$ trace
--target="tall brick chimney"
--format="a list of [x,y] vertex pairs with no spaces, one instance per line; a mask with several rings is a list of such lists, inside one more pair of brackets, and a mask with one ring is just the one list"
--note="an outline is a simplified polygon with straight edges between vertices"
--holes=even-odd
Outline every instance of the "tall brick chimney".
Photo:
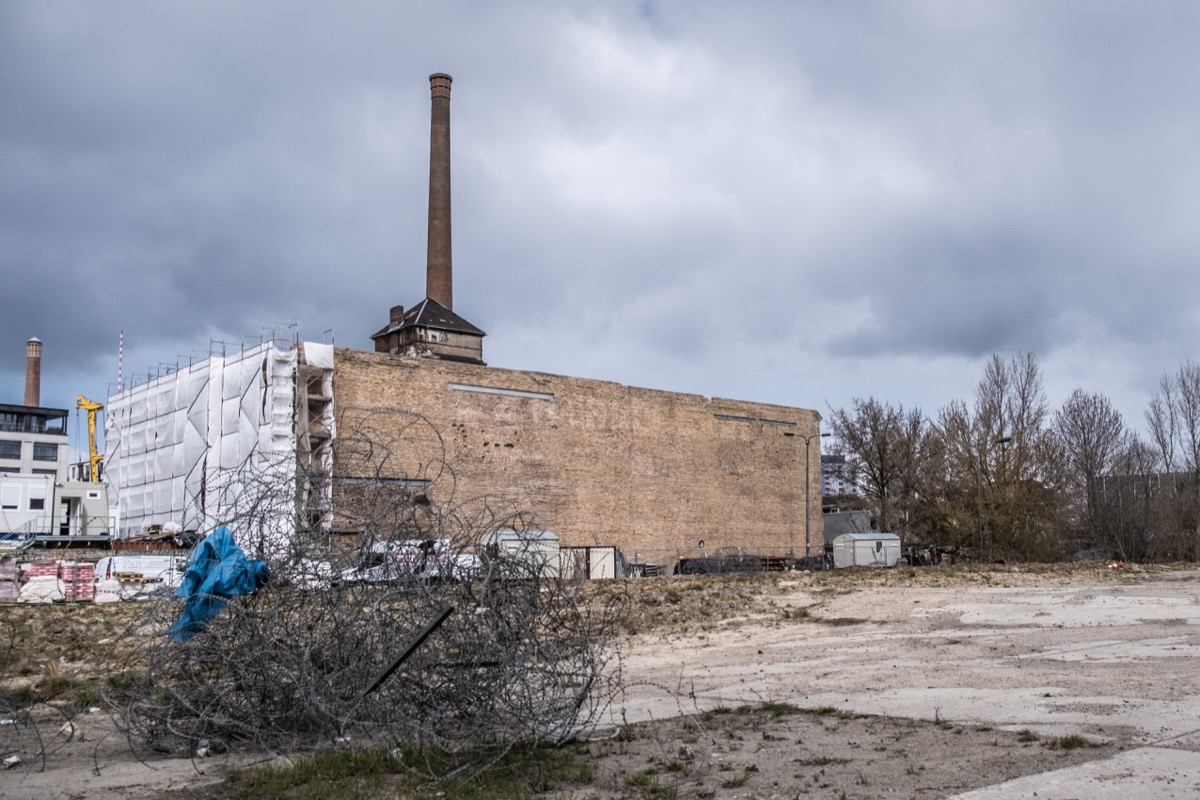
[[452,311],[451,205],[450,148],[450,110],[451,76],[443,73],[430,74],[432,100],[427,268],[427,296]]
[[27,341],[27,363],[26,368],[24,406],[40,407],[40,372],[42,348],[42,343],[36,336]]
[[483,365],[482,342],[485,333],[453,311],[451,240],[450,111],[451,76],[443,73],[429,75],[432,101],[426,297],[408,310],[398,304],[390,309],[388,324],[371,336],[375,352],[401,356],[440,359]]

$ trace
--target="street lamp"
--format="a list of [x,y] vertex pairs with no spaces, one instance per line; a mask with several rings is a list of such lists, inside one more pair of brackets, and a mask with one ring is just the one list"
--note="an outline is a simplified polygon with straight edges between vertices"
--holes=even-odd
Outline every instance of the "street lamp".
[[[1007,485],[1008,481],[1007,468],[1007,446],[1012,441],[1012,437],[1007,435],[1002,435],[995,439],[994,443],[1000,445],[1002,452],[1000,472],[1001,494],[1001,498],[1004,505],[1004,511],[1007,516],[1008,509],[1008,492]],[[991,560],[994,548],[994,531],[991,530],[989,540],[989,560]]]

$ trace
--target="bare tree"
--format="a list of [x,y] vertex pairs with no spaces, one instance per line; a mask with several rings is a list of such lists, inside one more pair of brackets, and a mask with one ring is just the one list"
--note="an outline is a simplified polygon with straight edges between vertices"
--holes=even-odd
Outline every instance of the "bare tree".
[[903,531],[907,517],[919,468],[921,449],[928,423],[919,409],[906,410],[901,406],[892,407],[873,398],[863,399],[855,398],[850,409],[832,409],[829,422],[835,441],[835,450],[847,455],[848,476],[873,504],[879,528],[884,531]]
[[1180,531],[1186,530],[1190,535],[1189,558],[1200,561],[1200,366],[1190,360],[1183,363],[1175,374],[1165,374],[1161,377],[1158,390],[1147,406],[1146,419],[1151,439],[1156,448],[1164,470],[1175,475],[1176,494],[1181,502],[1176,523]]
[[981,557],[1053,558],[1060,555],[1062,544],[1057,527],[1060,509],[1061,451],[1047,429],[1048,408],[1038,363],[1030,353],[1005,359],[993,354],[976,389],[974,406],[970,409],[960,401],[953,401],[939,412],[938,425],[948,484],[945,489],[949,515],[958,520],[959,539],[965,539],[961,531],[973,520],[977,551]]
[[1090,394],[1077,388],[1054,416],[1054,428],[1063,447],[1075,493],[1080,524],[1092,546],[1103,541],[1106,510],[1102,503],[1101,480],[1111,474],[1116,459],[1128,449],[1129,439],[1121,415],[1102,394]]
[[1107,543],[1118,557],[1128,561],[1150,561],[1176,558],[1178,537],[1167,534],[1172,528],[1171,520],[1176,518],[1174,499],[1169,476],[1164,480],[1157,448],[1133,434],[1123,449],[1116,457],[1110,475],[1102,480],[1102,519]]

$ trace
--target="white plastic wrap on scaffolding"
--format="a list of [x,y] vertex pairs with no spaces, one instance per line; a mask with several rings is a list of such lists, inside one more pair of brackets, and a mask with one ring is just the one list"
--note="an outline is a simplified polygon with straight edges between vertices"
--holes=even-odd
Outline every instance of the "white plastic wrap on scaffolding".
[[332,442],[336,435],[333,402],[334,347],[328,344],[303,342],[297,384],[297,462],[300,473],[297,477],[297,498],[310,525],[318,529],[328,529],[333,523],[332,502]]
[[309,366],[325,370],[333,370],[334,366],[334,349],[333,345],[329,344],[310,342],[304,342],[304,346],[305,363]]
[[[295,351],[280,351],[269,343],[226,357],[214,356],[198,364],[109,398],[106,420],[107,478],[116,497],[122,534],[129,535],[156,524],[175,522],[187,529],[207,530],[244,512],[264,482],[282,481],[283,489],[272,494],[279,498],[291,498],[294,479]],[[260,551],[265,540],[285,535],[294,510],[283,503],[271,509],[258,504],[257,530],[236,531],[240,542]],[[259,540],[255,548],[248,539]]]

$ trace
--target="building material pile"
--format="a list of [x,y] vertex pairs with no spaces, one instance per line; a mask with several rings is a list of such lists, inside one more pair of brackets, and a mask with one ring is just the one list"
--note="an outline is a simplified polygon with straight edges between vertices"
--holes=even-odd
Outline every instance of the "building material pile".
[[0,602],[11,602],[17,599],[19,591],[17,561],[13,556],[0,557]]

